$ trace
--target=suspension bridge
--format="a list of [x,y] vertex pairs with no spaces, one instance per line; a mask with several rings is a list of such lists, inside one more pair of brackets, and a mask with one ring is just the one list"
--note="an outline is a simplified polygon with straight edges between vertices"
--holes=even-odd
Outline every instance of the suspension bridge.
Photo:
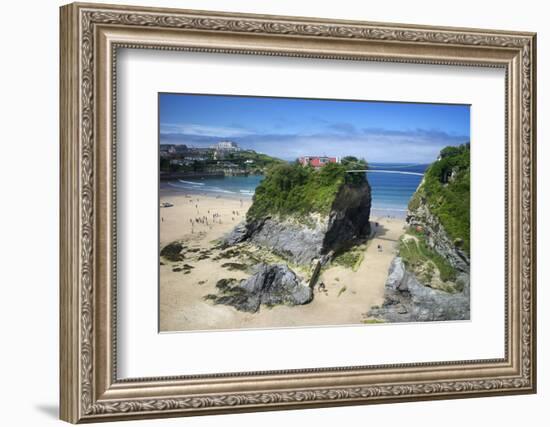
[[[387,169],[381,169],[372,168],[368,169],[363,169],[349,170],[346,172],[351,173],[381,173],[398,174],[411,175],[422,176],[425,174],[418,172],[402,171]],[[421,166],[419,165],[411,165],[407,166],[400,166],[400,168],[408,167]]]

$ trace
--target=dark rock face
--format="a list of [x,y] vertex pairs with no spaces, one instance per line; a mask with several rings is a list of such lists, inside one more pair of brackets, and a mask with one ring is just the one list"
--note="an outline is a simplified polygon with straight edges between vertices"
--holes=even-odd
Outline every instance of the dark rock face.
[[180,242],[176,241],[171,243],[167,245],[160,251],[160,255],[169,261],[176,262],[181,261],[185,258],[183,251],[186,247]]
[[247,239],[249,235],[249,231],[245,222],[242,222],[235,226],[233,230],[223,238],[222,245],[225,248],[239,243]]
[[407,271],[400,257],[396,257],[390,266],[388,278],[385,285],[385,299],[382,307],[370,309],[368,316],[390,322],[444,321],[449,320],[470,320],[470,297],[469,276],[465,274],[460,275],[460,279],[464,281],[464,290],[460,293],[449,293],[423,286],[414,275]]
[[351,245],[357,241],[368,237],[370,230],[371,189],[367,182],[359,185],[349,184],[343,184],[334,200],[329,216],[323,217],[313,215],[306,221],[290,218],[281,219],[269,217],[240,224],[224,238],[222,245],[227,247],[245,241],[249,241],[271,251],[295,264],[308,265],[315,259],[320,259],[324,262],[330,258],[330,254]]
[[329,217],[328,226],[323,241],[323,246],[322,253],[326,254],[330,251],[337,251],[344,248],[358,239],[368,237],[370,232],[370,227],[371,191],[370,186],[367,181],[365,184],[359,185],[346,184],[342,186],[335,199]]
[[238,310],[253,313],[258,311],[261,304],[270,305],[302,305],[310,302],[313,298],[313,293],[310,288],[302,284],[300,280],[293,271],[289,269],[286,265],[278,264],[269,265],[265,264],[259,264],[256,268],[256,272],[250,277],[241,281],[237,286],[231,286],[227,280],[223,279],[215,286],[222,292],[219,296],[212,295],[206,297],[216,304],[222,304],[232,306]]

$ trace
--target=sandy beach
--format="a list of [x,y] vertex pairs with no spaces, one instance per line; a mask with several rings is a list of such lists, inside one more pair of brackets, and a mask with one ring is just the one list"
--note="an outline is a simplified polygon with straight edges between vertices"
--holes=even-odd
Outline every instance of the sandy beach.
[[249,273],[231,267],[231,263],[242,263],[248,254],[256,256],[259,252],[257,248],[244,245],[237,256],[220,258],[221,249],[216,248],[216,240],[232,230],[234,226],[244,220],[247,211],[251,204],[251,199],[225,198],[202,194],[161,193],[160,202],[174,204],[170,207],[160,207],[160,248],[176,240],[185,240],[189,253],[183,261],[176,263],[161,260],[160,271],[160,330],[164,332],[193,330],[259,328],[328,325],[359,324],[364,323],[370,307],[383,303],[384,286],[389,266],[396,253],[397,243],[404,230],[405,223],[403,219],[380,216],[371,217],[373,237],[359,249],[363,252],[361,259],[353,268],[333,264],[322,272],[318,282],[325,284],[324,289],[316,289],[313,301],[308,304],[299,306],[275,306],[270,308],[262,306],[257,313],[246,313],[224,305],[215,305],[203,299],[206,295],[216,293],[215,283],[221,279],[234,278],[238,280],[248,277]]
[[[192,242],[197,243],[197,247],[209,247],[208,242],[219,238],[233,229],[235,225],[244,220],[247,211],[251,204],[251,198],[225,198],[200,194],[182,194],[167,192],[161,192],[160,203],[170,203],[175,206],[160,209],[160,248],[173,241],[181,239],[188,239]],[[208,223],[194,221],[204,217],[208,218]]]

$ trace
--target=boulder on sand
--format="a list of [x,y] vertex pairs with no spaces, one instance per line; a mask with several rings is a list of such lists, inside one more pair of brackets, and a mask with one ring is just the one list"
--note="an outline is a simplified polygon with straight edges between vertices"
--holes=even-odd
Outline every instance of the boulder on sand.
[[253,313],[258,311],[262,303],[269,306],[278,305],[302,305],[310,302],[313,298],[313,291],[301,282],[297,275],[284,264],[259,264],[255,269],[255,273],[247,279],[242,280],[239,284],[232,286],[224,279],[220,280],[216,285],[222,295],[209,295],[207,299],[211,300],[216,304],[230,305],[238,310]]

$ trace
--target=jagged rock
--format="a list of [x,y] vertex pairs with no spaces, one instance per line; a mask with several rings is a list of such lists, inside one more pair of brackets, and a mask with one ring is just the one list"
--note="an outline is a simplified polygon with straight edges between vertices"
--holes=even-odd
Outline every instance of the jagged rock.
[[469,275],[461,275],[461,280],[468,280],[461,293],[449,293],[423,286],[412,273],[408,272],[400,257],[395,257],[390,266],[388,278],[385,285],[385,297],[383,305],[372,309],[366,314],[370,317],[383,320],[387,322],[407,322],[430,321],[463,320],[469,320],[470,314]]
[[227,247],[232,246],[245,240],[248,236],[248,230],[245,222],[241,222],[236,226],[234,228],[230,233],[225,236],[222,242],[222,249]]
[[313,298],[313,293],[311,289],[303,284],[293,271],[283,264],[259,264],[254,274],[233,287],[234,279],[221,279],[216,286],[220,291],[222,295],[208,295],[206,299],[212,300],[216,304],[230,305],[238,310],[253,313],[258,311],[261,304],[270,305],[301,305],[310,302]]
[[221,265],[221,267],[226,268],[231,271],[239,270],[242,271],[246,271],[248,268],[249,267],[245,264],[233,262],[229,262]]
[[167,245],[160,251],[160,255],[167,260],[174,262],[182,261],[185,257],[184,258],[183,250],[185,247],[182,242],[176,241]]
[[323,217],[319,215],[313,215],[306,221],[292,217],[282,219],[269,216],[264,218],[252,220],[238,225],[223,239],[222,244],[223,248],[245,241],[249,241],[254,244],[267,249],[295,264],[304,265],[310,265],[313,259],[320,259],[323,264],[330,259],[331,254],[352,245],[357,241],[368,237],[370,229],[371,188],[366,182],[361,184],[343,184],[336,195],[330,213]]
[[255,222],[248,238],[251,243],[269,250],[295,264],[309,265],[314,258],[320,257],[323,246],[323,240],[326,232],[324,224],[317,224],[313,227],[288,220],[281,220],[268,218],[259,222]]
[[426,237],[427,244],[440,255],[446,259],[453,267],[462,272],[469,273],[470,269],[470,260],[468,255],[462,250],[458,241],[453,241],[447,234],[437,217],[431,213],[427,205],[423,201],[413,210],[408,210],[407,223],[412,227],[419,227],[423,230]]

